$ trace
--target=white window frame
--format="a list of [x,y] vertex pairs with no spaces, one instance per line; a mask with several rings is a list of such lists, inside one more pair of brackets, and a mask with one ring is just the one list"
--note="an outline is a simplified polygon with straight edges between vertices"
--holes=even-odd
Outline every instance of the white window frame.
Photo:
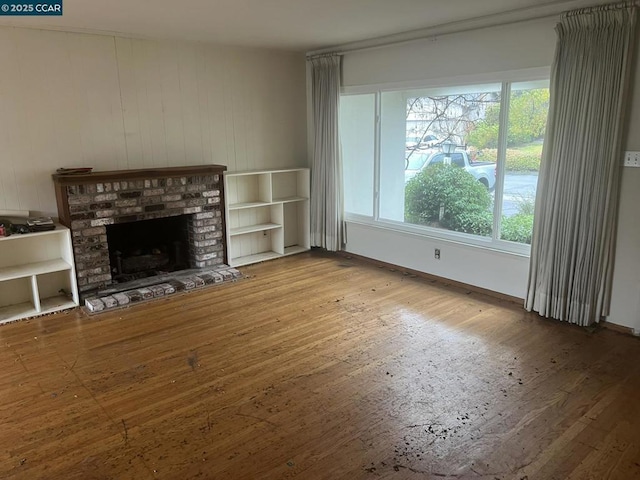
[[[513,71],[408,82],[342,87],[341,96],[368,94],[375,94],[374,170],[373,203],[373,217],[345,212],[345,221],[378,227],[394,231],[415,234],[435,239],[442,239],[461,244],[525,256],[530,256],[530,245],[503,240],[499,238],[501,224],[504,182],[504,170],[507,141],[507,120],[512,83],[532,82],[532,87],[535,83],[550,80],[550,67],[542,67]],[[402,90],[423,89],[434,90],[442,87],[443,92],[457,88],[492,83],[501,85],[500,125],[497,154],[495,197],[493,216],[493,228],[491,237],[486,237],[443,229],[383,219],[379,217],[380,179],[381,105],[381,93]]]

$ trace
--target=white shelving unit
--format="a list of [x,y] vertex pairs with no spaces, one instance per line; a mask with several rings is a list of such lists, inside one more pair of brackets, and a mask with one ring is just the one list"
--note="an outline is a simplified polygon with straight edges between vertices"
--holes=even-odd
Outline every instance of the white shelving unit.
[[241,266],[310,250],[309,198],[310,194],[310,171],[306,168],[224,173],[226,206],[227,238],[227,255],[230,266]]
[[77,306],[79,302],[76,282],[70,231],[65,227],[56,224],[56,229],[51,231],[25,234],[15,234],[9,237],[0,237],[0,324],[24,318],[53,312]]

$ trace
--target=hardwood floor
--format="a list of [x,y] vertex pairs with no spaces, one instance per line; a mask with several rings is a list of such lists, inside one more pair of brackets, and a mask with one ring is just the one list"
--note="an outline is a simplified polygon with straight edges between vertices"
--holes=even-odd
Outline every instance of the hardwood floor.
[[235,283],[90,317],[78,310],[0,327],[0,478],[23,479],[333,479],[629,479],[640,478],[640,340],[606,330],[589,331],[528,315],[517,305],[344,257],[310,253],[240,269],[250,277]]

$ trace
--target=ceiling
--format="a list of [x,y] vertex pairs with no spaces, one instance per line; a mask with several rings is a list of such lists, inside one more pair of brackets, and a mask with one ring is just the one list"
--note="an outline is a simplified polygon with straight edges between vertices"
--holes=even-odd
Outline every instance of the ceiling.
[[70,31],[111,34],[145,38],[178,39],[230,45],[306,51],[483,17],[511,11],[527,11],[534,8],[571,3],[565,0],[151,0],[63,0],[63,17],[0,17],[0,25],[23,26]]

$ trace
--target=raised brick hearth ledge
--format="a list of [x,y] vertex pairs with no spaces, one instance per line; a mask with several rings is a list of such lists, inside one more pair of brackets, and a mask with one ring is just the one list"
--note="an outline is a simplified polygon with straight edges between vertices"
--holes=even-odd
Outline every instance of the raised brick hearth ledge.
[[187,270],[182,272],[158,276],[155,283],[149,283],[154,278],[147,278],[129,283],[128,287],[124,285],[124,290],[116,289],[100,292],[95,296],[85,300],[85,306],[90,313],[97,313],[150,300],[161,298],[180,292],[187,292],[211,285],[216,285],[241,279],[243,275],[236,269],[225,265],[210,269]]
[[179,215],[188,215],[189,268],[209,268],[226,264],[224,208],[224,196],[222,176],[227,167],[220,165],[192,166],[97,172],[77,175],[53,175],[60,222],[71,229],[78,286],[83,298],[114,284],[112,276],[113,267],[110,263],[106,226],[116,224],[161,218]]

